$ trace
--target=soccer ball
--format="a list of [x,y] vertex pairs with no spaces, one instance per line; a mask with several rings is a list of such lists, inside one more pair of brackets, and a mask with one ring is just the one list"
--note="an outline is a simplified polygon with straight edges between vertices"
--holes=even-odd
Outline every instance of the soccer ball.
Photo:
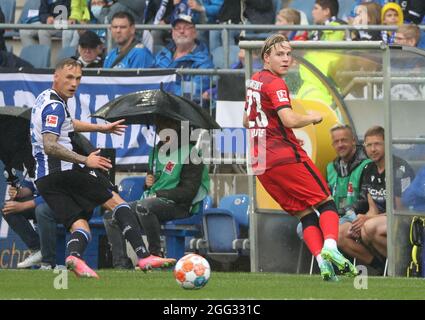
[[207,260],[201,256],[196,254],[188,254],[180,259],[177,263],[174,270],[174,275],[177,282],[182,288],[187,289],[199,289],[205,286],[209,279],[210,275],[210,266]]

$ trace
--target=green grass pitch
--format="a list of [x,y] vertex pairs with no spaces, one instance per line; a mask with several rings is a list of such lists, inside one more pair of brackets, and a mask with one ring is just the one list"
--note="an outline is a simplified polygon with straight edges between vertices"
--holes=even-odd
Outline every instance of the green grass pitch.
[[185,290],[179,287],[175,280],[171,271],[156,271],[145,273],[137,271],[99,270],[100,279],[77,279],[73,273],[68,273],[67,282],[56,280],[56,284],[67,285],[67,289],[54,289],[55,279],[59,274],[52,271],[26,270],[12,270],[2,269],[0,273],[0,299],[150,299],[182,299],[186,300],[195,299],[244,299],[275,299],[279,300],[290,299],[425,299],[425,279],[411,278],[371,277],[367,278],[367,289],[355,289],[353,278],[341,277],[339,283],[329,283],[322,280],[319,275],[292,275],[276,273],[235,273],[213,272],[207,285],[199,290]]

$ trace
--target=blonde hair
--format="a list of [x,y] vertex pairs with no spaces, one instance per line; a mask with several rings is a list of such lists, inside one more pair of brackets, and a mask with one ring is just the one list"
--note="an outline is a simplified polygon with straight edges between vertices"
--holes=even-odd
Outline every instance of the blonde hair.
[[301,20],[301,17],[299,11],[291,8],[285,8],[281,10],[280,10],[277,16],[283,18],[290,24],[299,25]]
[[378,25],[381,24],[381,10],[382,8],[380,4],[373,2],[368,2],[370,3],[366,3],[360,4],[365,7],[367,11],[368,20],[368,24],[374,25]]
[[414,24],[404,24],[399,26],[396,32],[399,33],[403,34],[407,39],[414,39],[415,41],[415,45],[417,45],[420,39],[421,35],[420,30],[418,26]]
[[284,35],[280,34],[273,34],[266,39],[263,45],[261,52],[261,58],[264,62],[264,55],[266,54],[270,54],[271,48],[282,42],[289,42],[288,38]]
[[79,67],[82,68],[83,66],[81,62],[78,59],[74,58],[70,57],[72,58],[65,58],[59,61],[55,66],[55,71],[57,71],[63,69],[67,66],[75,67]]

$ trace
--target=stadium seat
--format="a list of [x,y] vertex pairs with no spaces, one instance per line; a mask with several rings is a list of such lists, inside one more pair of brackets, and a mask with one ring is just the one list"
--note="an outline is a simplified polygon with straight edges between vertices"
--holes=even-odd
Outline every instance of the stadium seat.
[[62,60],[63,59],[71,57],[76,55],[77,52],[75,47],[71,46],[67,46],[60,49],[56,56],[56,60],[55,64]]
[[230,195],[222,198],[218,207],[218,208],[225,209],[229,210],[232,214],[239,226],[248,227],[249,223],[249,213],[248,209],[249,205],[249,196],[245,194],[238,194],[234,195]]
[[20,58],[21,58],[27,61],[32,64],[35,68],[49,68],[50,64],[50,47],[45,45],[28,45],[30,46],[23,47],[20,54]]
[[15,16],[16,4],[16,0],[1,0],[0,3],[0,7],[5,17],[5,23],[15,23]]
[[249,239],[240,239],[242,226],[247,229],[249,224],[248,213],[249,203],[249,199],[247,195],[231,195],[222,198],[218,207],[216,208],[205,210],[203,216],[203,224],[204,238],[207,250],[207,254],[213,259],[224,262],[235,261],[238,257],[249,249]]
[[145,182],[145,176],[130,176],[130,177],[123,178],[119,184],[118,188],[120,196],[126,201],[129,202],[139,200],[143,194]]
[[192,246],[197,247],[191,243],[195,243],[198,240],[202,241],[202,219],[204,211],[212,207],[212,198],[208,195],[203,201],[197,212],[196,212],[190,217],[182,219],[178,219],[166,222],[162,227],[163,234],[165,235],[166,248],[167,256],[178,259],[182,257],[186,251],[191,251]]
[[[213,63],[216,68],[223,68],[225,67],[225,63],[224,50],[223,46],[221,46],[216,48],[212,51]],[[239,47],[235,45],[230,45],[229,48],[229,69],[232,64],[233,64],[239,61],[238,60]]]
[[204,234],[206,238],[208,246],[208,255],[213,255],[217,254],[221,255],[226,254],[233,255],[237,255],[237,252],[233,249],[232,244],[233,240],[237,239],[239,235],[236,222],[230,211],[211,209],[204,212],[203,219],[203,226]]

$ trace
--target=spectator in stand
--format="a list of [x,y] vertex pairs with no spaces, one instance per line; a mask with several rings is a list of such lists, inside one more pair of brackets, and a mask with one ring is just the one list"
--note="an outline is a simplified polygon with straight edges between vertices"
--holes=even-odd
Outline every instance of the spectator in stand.
[[108,21],[112,21],[114,15],[118,12],[126,12],[132,15],[134,20],[137,25],[143,23],[143,14],[145,10],[146,0],[114,0],[112,5],[110,6],[110,10],[108,16]]
[[216,23],[218,14],[223,4],[223,0],[188,0],[188,5],[192,12],[193,18],[195,23],[201,23],[201,16],[205,14],[206,18],[205,24],[212,24]]
[[421,32],[418,26],[413,24],[407,24],[409,25],[404,24],[406,25],[400,25],[397,30],[395,34],[394,41],[395,44],[408,46],[415,47],[418,45],[420,39],[421,33]]
[[[196,27],[192,20],[192,16],[181,14],[172,22],[172,41],[155,56],[155,67],[160,68],[190,68],[195,69],[210,68],[214,68],[208,49],[205,43],[197,40],[197,34]],[[201,93],[209,88],[209,77],[205,76],[184,76],[182,77],[178,75],[176,81],[172,86],[169,90],[177,95],[186,95],[189,97],[193,96],[196,101],[200,101]],[[191,80],[194,84],[194,91],[192,91]]]
[[425,1],[421,0],[410,0],[408,3],[408,13],[404,16],[406,16],[406,20],[413,23],[418,24],[422,23],[425,15]]
[[[338,0],[316,0],[315,4],[313,8],[312,13],[314,24],[321,25],[326,25],[337,26],[346,24],[346,22],[337,18],[338,13],[339,9],[339,4]],[[310,37],[311,40],[334,41],[341,41],[345,39],[345,31],[323,30],[319,31],[313,31]]]
[[[195,23],[216,24],[217,16],[221,7],[223,4],[223,0],[188,0],[188,5],[192,12],[192,15]],[[209,30],[201,31],[198,38],[206,43],[210,42],[209,41]]]
[[[355,8],[356,15],[352,21],[352,25],[381,25],[381,7],[378,3],[370,2],[368,3],[360,4]],[[378,41],[382,39],[380,31],[374,31],[362,30],[358,31],[354,29],[351,33],[351,39],[354,40]]]
[[82,64],[84,68],[103,68],[104,52],[104,46],[98,35],[92,31],[88,30],[82,34],[79,39],[79,43],[78,50],[79,55],[78,59]]
[[112,18],[111,27],[112,37],[117,46],[117,47],[108,53],[104,62],[104,68],[151,68],[153,65],[154,59],[149,49],[145,47],[145,45],[137,42],[135,35],[136,32],[135,27],[135,22],[132,15],[127,12],[117,12]]
[[[304,81],[297,94],[298,99],[316,100],[330,106],[333,102],[333,98],[327,87],[308,69],[304,66],[300,65],[299,69],[300,77]],[[312,12],[314,23],[320,25],[327,25],[338,26],[347,23],[337,18],[339,7],[338,0],[316,0]],[[331,77],[331,73],[332,67],[340,61],[341,56],[335,53],[324,50],[308,51],[303,57],[312,64],[326,76]],[[341,41],[345,39],[345,31],[322,30],[324,31],[313,31],[310,37],[311,40],[332,41]]]
[[[275,24],[275,13],[273,4],[273,0],[260,0],[262,1],[254,0],[246,0],[242,2],[242,10],[243,14],[242,21],[245,24]],[[262,39],[267,38],[269,34],[268,34],[266,30],[253,31],[251,30],[246,32],[242,31],[241,36],[249,38],[258,38]]]
[[[57,21],[61,24],[66,24],[69,16],[71,0],[41,0],[39,11],[39,18],[41,23],[44,24],[52,25],[55,23],[55,19],[60,19]],[[52,29],[54,30],[28,30],[32,32],[21,34],[26,38],[20,38],[24,46],[31,44],[35,44],[34,37],[38,34],[39,44],[51,47],[51,40],[52,36],[62,37],[62,30]],[[54,9],[59,6],[63,6],[66,7],[66,10],[56,10]],[[67,17],[62,15],[68,13]]]
[[[88,5],[87,0],[71,0],[71,12],[68,21],[68,23],[72,25],[75,24],[86,24],[90,22],[91,18],[90,11]],[[78,31],[80,30],[64,30],[62,37],[62,47],[70,46],[75,47],[78,45],[79,36],[84,30]]]
[[[280,10],[277,16],[276,15],[276,20],[275,25],[301,25],[301,16],[299,11],[291,8],[285,8]],[[300,30],[299,31],[295,30],[280,30],[279,33],[283,34],[291,41],[308,40],[308,32]],[[303,24],[308,24],[307,22]]]
[[[381,20],[383,25],[395,26],[399,26],[403,24],[404,18],[402,8],[396,3],[391,2],[386,4],[382,7],[381,14]],[[381,31],[382,40],[386,43],[390,44],[394,43],[395,37],[395,31]]]
[[[148,0],[144,14],[144,24],[163,25],[170,24],[174,6],[174,1],[170,0]],[[151,32],[153,39],[155,45],[165,46],[168,42],[170,38],[170,32],[167,30],[152,30]]]
[[[91,22],[91,23],[98,24],[109,24],[108,17],[110,6],[109,8],[108,1],[106,0],[91,0],[90,5],[90,12],[92,17]],[[101,41],[105,42],[106,36],[106,30],[104,29],[101,29],[97,30],[92,30],[103,40]]]
[[[232,0],[224,0],[222,5],[217,15],[217,22],[220,24],[240,24],[241,20],[241,2]],[[211,51],[220,46],[223,46],[223,38],[222,31],[216,30],[211,30],[210,32],[209,47]],[[233,45],[237,44],[240,32],[240,30],[228,30],[228,37],[229,45]]]

